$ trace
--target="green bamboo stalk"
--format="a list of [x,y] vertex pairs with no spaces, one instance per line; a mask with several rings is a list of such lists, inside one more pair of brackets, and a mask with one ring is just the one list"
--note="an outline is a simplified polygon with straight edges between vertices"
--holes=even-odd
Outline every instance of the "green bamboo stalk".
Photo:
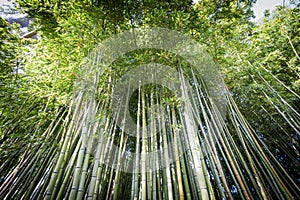
[[[141,91],[142,109],[141,107],[142,113],[142,141],[141,158],[140,162],[141,166],[141,199],[143,199],[143,200],[147,199],[146,178],[146,161],[147,143],[147,136],[146,113],[145,96],[143,88]],[[136,125],[139,126],[139,124]]]
[[184,193],[182,181],[182,177],[180,163],[179,156],[178,143],[177,134],[178,136],[177,125],[175,115],[175,110],[174,105],[173,103],[171,114],[172,112],[172,123],[175,127],[173,129],[174,145],[175,153],[176,167],[177,179],[179,190],[179,199],[182,200],[184,199]]
[[[61,149],[59,157],[53,172],[51,176],[50,182],[47,189],[47,193],[45,198],[46,200],[53,199],[54,199],[55,193],[53,194],[58,176],[59,170],[61,167],[64,160],[66,149],[67,151],[67,146],[71,137],[71,134],[75,120],[79,112],[81,105],[83,94],[81,93],[80,92],[76,100],[77,103],[76,106],[72,119],[69,125],[69,128],[66,133],[66,137],[63,143],[63,145]],[[70,107],[69,115],[71,112],[71,106]]]

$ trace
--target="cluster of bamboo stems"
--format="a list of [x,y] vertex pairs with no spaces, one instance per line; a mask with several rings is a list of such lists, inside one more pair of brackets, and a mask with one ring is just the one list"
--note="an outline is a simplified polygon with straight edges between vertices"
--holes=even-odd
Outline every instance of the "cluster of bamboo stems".
[[[44,141],[37,144],[31,144],[23,154],[18,164],[12,169],[7,170],[6,166],[10,161],[2,162],[0,170],[5,173],[0,188],[0,199],[7,199],[232,199],[236,198],[245,199],[291,199],[300,194],[299,187],[285,171],[244,119],[230,95],[229,91],[224,91],[225,97],[226,113],[219,107],[209,93],[202,78],[191,70],[186,77],[183,69],[177,68],[181,89],[181,97],[171,97],[165,96],[162,88],[151,86],[147,88],[139,84],[135,102],[135,112],[132,116],[136,122],[136,136],[129,135],[118,122],[120,117],[125,124],[127,116],[120,112],[111,113],[112,105],[111,96],[99,99],[96,91],[86,93],[82,91],[78,92],[69,110],[61,109],[57,111],[56,117],[44,132]],[[100,88],[100,92],[104,91],[113,94],[114,84],[107,84],[107,88]],[[299,121],[289,121],[298,132]],[[161,109],[151,110],[151,106],[158,104],[162,105]],[[98,73],[94,78],[95,89],[99,81]],[[125,96],[121,98],[129,99]]]

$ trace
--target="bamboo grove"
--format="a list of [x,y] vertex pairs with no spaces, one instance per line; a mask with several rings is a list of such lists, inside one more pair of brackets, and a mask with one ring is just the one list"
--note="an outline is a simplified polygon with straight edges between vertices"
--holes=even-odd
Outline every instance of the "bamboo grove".
[[[4,179],[0,187],[0,199],[7,199],[204,199],[298,199],[300,192],[299,187],[281,165],[241,114],[227,87],[221,82],[212,82],[220,88],[212,91],[209,77],[219,76],[214,70],[213,62],[204,65],[202,74],[181,58],[166,51],[149,50],[130,52],[114,63],[102,73],[85,66],[91,64],[101,68],[103,56],[102,48],[100,46],[96,52],[90,53],[89,62],[84,64],[86,76],[84,84],[78,87],[70,106],[57,108],[54,119],[49,123],[40,122],[30,133],[34,137],[42,130],[43,140],[28,145],[17,164],[12,163],[13,157],[1,161],[0,174]],[[157,70],[153,64],[148,72],[144,72],[149,68],[142,68],[139,74],[126,80],[121,80],[128,71],[135,70],[133,66],[126,69],[126,65],[132,64],[132,56],[139,54],[148,55],[148,60],[139,59],[139,62],[166,62],[166,56],[170,67],[166,68],[161,65]],[[281,107],[275,107],[298,135],[300,114],[289,105],[291,111],[287,116],[280,110],[288,104],[278,95]],[[163,85],[155,84],[154,76],[165,79],[178,87],[178,93]],[[127,127],[128,117],[136,126],[134,131]],[[297,151],[289,150],[291,157],[297,158]],[[126,115],[122,105],[127,106],[130,114]],[[152,84],[143,84],[147,76]],[[48,110],[47,105],[40,110]],[[269,90],[273,90],[272,86],[267,85]],[[5,140],[6,144],[15,141]],[[119,86],[120,80],[125,87]],[[263,76],[258,76],[261,80],[264,81]],[[87,80],[89,89],[85,88]],[[298,99],[299,95],[291,93]],[[47,123],[47,129],[42,128]],[[203,73],[211,74],[206,77]],[[116,94],[119,87],[121,92]],[[267,91],[263,91],[267,98]],[[18,120],[13,121],[17,124]]]
[[299,176],[300,88],[299,1],[285,1],[289,6],[278,6],[273,13],[266,12],[262,24],[252,23],[254,0],[239,0],[225,1],[202,0],[197,2],[189,0],[162,0],[158,1],[122,0],[49,1],[17,0],[20,7],[34,22],[28,27],[32,34],[38,34],[36,40],[20,36],[18,27],[1,20],[0,67],[0,199],[210,199],[300,199]]

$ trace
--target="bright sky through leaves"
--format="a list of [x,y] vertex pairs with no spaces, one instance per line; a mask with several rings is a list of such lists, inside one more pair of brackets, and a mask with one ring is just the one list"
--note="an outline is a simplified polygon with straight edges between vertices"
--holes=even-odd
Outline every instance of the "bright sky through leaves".
[[6,4],[12,5],[12,1],[2,0],[0,0],[0,4],[1,6],[4,5],[8,5]]
[[261,18],[262,17],[263,17],[265,9],[266,10],[274,10],[277,5],[282,5],[283,0],[257,0],[257,1],[253,8],[254,12],[255,17],[256,15],[256,20]]
[[[254,12],[255,17],[256,16],[255,20],[257,20],[263,17],[265,9],[266,10],[274,10],[277,5],[282,5],[283,0],[257,0],[257,1],[253,8]],[[193,2],[195,3],[199,1],[200,0],[194,0]],[[288,2],[287,0],[286,2]]]

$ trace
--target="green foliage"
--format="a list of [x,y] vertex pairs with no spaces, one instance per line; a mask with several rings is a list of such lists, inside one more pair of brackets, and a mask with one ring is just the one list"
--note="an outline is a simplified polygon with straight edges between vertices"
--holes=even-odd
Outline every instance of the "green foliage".
[[[20,44],[20,40],[17,34],[12,33],[18,30],[15,25],[11,25],[4,19],[0,17],[0,50],[0,108],[0,119],[12,117],[9,111],[13,109],[12,108],[11,102],[15,100],[13,97],[15,92],[18,85],[18,69],[20,62],[19,58],[20,50],[19,52]],[[0,135],[1,137],[3,134],[3,124],[1,124]],[[18,105],[22,103],[18,103]]]
[[[287,8],[279,7],[274,15],[268,19],[264,18],[264,23],[260,26],[258,26],[251,30],[251,35],[244,38],[243,43],[230,48],[225,58],[227,63],[224,63],[223,71],[226,76],[226,80],[234,94],[239,99],[240,105],[245,111],[250,109],[255,113],[261,111],[261,106],[268,106],[270,103],[262,93],[261,90],[268,91],[270,90],[261,76],[273,87],[273,89],[295,108],[299,105],[299,99],[292,93],[285,88],[284,85],[293,90],[296,94],[300,93],[299,83],[300,63],[299,54],[300,50],[299,45],[299,33],[300,29],[299,16],[299,8],[285,9]],[[273,90],[272,92],[266,92],[276,102],[277,97]],[[257,121],[255,115],[252,120]],[[275,111],[273,107],[271,114]],[[260,127],[266,130],[267,127]],[[282,83],[278,82],[279,79]],[[257,116],[263,116],[259,114]]]
[[[0,98],[0,157],[4,160],[10,160],[8,169],[0,172],[7,175],[15,167],[23,152],[33,146],[37,149],[49,134],[52,138],[46,140],[54,142],[54,138],[59,138],[60,131],[49,132],[50,120],[59,118],[61,113],[56,115],[58,108],[70,105],[73,93],[73,83],[80,74],[84,60],[101,41],[117,33],[137,27],[163,27],[173,29],[189,35],[205,46],[221,69],[228,87],[239,108],[260,139],[265,142],[271,151],[297,182],[299,175],[296,168],[299,145],[299,111],[300,77],[300,37],[299,4],[292,8],[278,7],[275,13],[268,15],[259,26],[250,21],[253,16],[252,7],[256,0],[243,0],[225,1],[201,0],[194,6],[190,0],[158,1],[149,0],[145,1],[123,0],[114,1],[106,0],[63,1],[59,0],[44,1],[34,0],[18,0],[20,8],[36,21],[33,28],[37,29],[39,40],[34,42],[18,38],[16,25],[10,25],[1,17],[0,36]],[[181,59],[167,52],[146,50],[128,53],[111,65],[110,69],[101,79],[99,100],[104,102],[111,94],[111,90],[108,86],[111,78],[115,81],[125,73],[127,64],[136,65],[155,61],[164,64],[176,66]],[[179,104],[178,100],[167,92],[161,101],[165,105]],[[138,96],[136,92],[132,99],[132,112],[136,119]],[[58,121],[58,126],[65,131],[68,121],[66,117],[66,125]],[[204,118],[209,116],[198,115],[200,121]],[[104,110],[101,116],[105,114],[110,115],[109,111]],[[89,163],[94,162],[94,158],[89,157]],[[18,74],[18,68],[26,73]],[[234,139],[238,140],[238,134],[234,134]],[[173,123],[171,127],[182,126]],[[183,69],[190,66],[182,64]],[[132,140],[130,146],[135,146]],[[148,87],[149,91],[155,87]],[[127,181],[133,178],[128,176]],[[232,129],[237,128],[232,124]],[[243,148],[243,144],[237,144]],[[43,146],[45,152],[47,147]]]
[[227,84],[242,113],[257,133],[265,142],[278,159],[295,178],[296,181],[299,175],[296,169],[297,163],[294,161],[298,155],[299,143],[299,127],[298,125],[300,108],[299,110],[300,100],[298,94],[300,94],[299,80],[300,76],[300,61],[299,54],[300,50],[299,41],[300,22],[299,7],[289,8],[279,6],[273,14],[263,19],[263,23],[250,29],[250,32],[242,37],[240,42],[229,43],[225,56],[221,63],[222,70]]
[[[19,36],[15,33],[16,34],[11,33],[14,31],[18,31],[16,25],[10,25],[6,20],[1,17],[0,20],[0,47],[1,51],[0,52],[0,68],[1,78],[0,80],[3,80],[9,76],[14,72],[15,72],[16,68],[18,65],[17,56],[18,58],[18,47],[20,43]],[[4,84],[3,82],[1,85]]]
[[52,119],[53,115],[52,111],[56,108],[57,104],[53,103],[53,98],[44,98],[38,97],[36,93],[29,88],[30,83],[23,72],[24,58],[23,60],[24,55],[28,55],[28,51],[34,43],[32,40],[22,39],[19,37],[20,31],[17,24],[10,24],[4,19],[0,17],[0,102],[0,149],[1,165],[3,160],[10,160],[9,166],[13,166],[18,162],[20,153],[26,150],[28,144],[33,143],[41,139],[41,134],[49,124],[49,119]]

